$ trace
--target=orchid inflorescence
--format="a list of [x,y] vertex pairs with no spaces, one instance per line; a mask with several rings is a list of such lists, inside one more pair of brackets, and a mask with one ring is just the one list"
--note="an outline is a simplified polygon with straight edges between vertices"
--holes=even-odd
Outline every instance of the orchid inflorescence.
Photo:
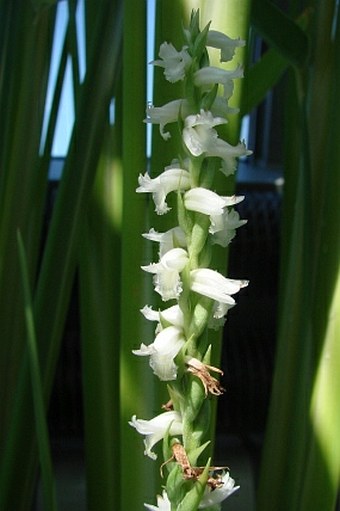
[[181,132],[181,146],[178,150],[179,157],[171,162],[158,177],[152,177],[147,173],[140,175],[137,193],[151,193],[157,215],[164,215],[171,209],[167,202],[169,194],[177,194],[177,224],[162,234],[152,229],[142,236],[159,244],[159,260],[141,267],[153,276],[154,288],[164,302],[171,302],[162,310],[155,310],[147,304],[141,311],[145,318],[156,323],[155,338],[149,345],[142,344],[132,352],[139,357],[148,357],[153,372],[161,381],[168,382],[169,400],[160,414],[150,420],[142,420],[133,416],[130,423],[144,438],[145,454],[153,459],[158,458],[152,447],[163,439],[164,467],[168,473],[162,496],[157,497],[157,506],[145,504],[148,510],[177,511],[218,510],[222,501],[239,488],[224,467],[212,467],[208,458],[200,468],[197,463],[210,442],[205,439],[209,423],[209,396],[221,394],[224,390],[217,378],[210,373],[223,374],[220,369],[209,364],[213,347],[209,344],[207,329],[223,327],[227,312],[235,303],[233,295],[249,283],[245,280],[229,279],[210,267],[213,244],[227,247],[235,235],[235,230],[246,223],[233,208],[245,198],[241,196],[221,196],[211,189],[216,171],[220,171],[227,177],[234,173],[237,159],[250,154],[243,141],[234,146],[219,137],[218,127],[227,124],[226,116],[237,111],[228,104],[234,88],[233,79],[243,77],[240,65],[232,71],[210,66],[207,47],[217,48],[220,52],[220,62],[232,61],[236,48],[244,45],[244,41],[230,38],[222,33],[210,29],[210,23],[200,32],[198,11],[193,11],[188,29],[184,29],[185,44],[179,52],[171,43],[162,43],[158,57],[152,64],[163,68],[165,78],[172,83],[183,81],[184,96],[161,107],[148,106],[146,123],[159,124],[160,133],[165,141],[172,136],[165,126],[176,122]]

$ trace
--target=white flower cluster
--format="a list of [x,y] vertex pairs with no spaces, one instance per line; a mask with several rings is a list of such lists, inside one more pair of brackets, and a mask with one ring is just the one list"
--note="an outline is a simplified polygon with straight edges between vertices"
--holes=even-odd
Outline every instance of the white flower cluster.
[[[242,69],[238,66],[232,72],[208,65],[198,68],[196,59],[189,44],[177,51],[172,44],[162,43],[158,59],[151,63],[163,68],[165,77],[170,82],[185,81],[189,76],[203,101],[194,108],[192,98],[187,97],[172,101],[161,107],[148,106],[146,122],[159,124],[162,138],[167,141],[172,135],[164,130],[167,124],[180,121],[183,146],[185,154],[181,160],[174,161],[159,175],[153,178],[147,173],[139,175],[137,193],[151,193],[157,215],[165,215],[170,209],[167,200],[170,193],[176,194],[178,203],[178,224],[161,234],[153,229],[142,235],[147,239],[159,244],[159,261],[142,266],[143,270],[153,275],[154,288],[164,302],[173,302],[162,311],[156,311],[146,305],[141,312],[147,320],[157,322],[154,341],[147,345],[143,343],[132,352],[138,356],[147,357],[154,374],[162,381],[172,382],[185,372],[185,359],[194,355],[187,352],[187,345],[196,337],[191,325],[200,323],[192,315],[197,304],[204,304],[201,308],[208,311],[204,327],[220,327],[229,308],[236,304],[233,296],[242,288],[248,285],[248,281],[231,279],[208,267],[210,257],[203,257],[204,248],[216,244],[226,247],[234,237],[236,229],[246,223],[232,207],[243,200],[243,196],[221,196],[207,188],[203,173],[210,172],[209,162],[218,162],[220,169],[226,177],[234,172],[237,158],[250,154],[242,141],[234,147],[220,137],[216,128],[227,123],[226,115],[236,110],[229,108],[228,101],[233,92],[233,80],[242,76]],[[152,450],[153,446],[165,437],[183,435],[183,410],[176,406],[148,421],[132,417],[130,424],[144,437],[145,454],[155,460],[156,455]],[[203,509],[220,503],[237,489],[228,473],[223,473],[218,487],[212,488],[207,485],[198,508]],[[205,37],[205,45],[220,49],[220,62],[231,60],[237,47],[245,45],[243,41],[231,39],[218,31],[208,30]],[[171,506],[166,490],[156,506],[145,504],[146,509],[170,511]],[[189,42],[191,35],[187,30],[186,36]],[[206,97],[210,97],[210,104],[206,104]]]

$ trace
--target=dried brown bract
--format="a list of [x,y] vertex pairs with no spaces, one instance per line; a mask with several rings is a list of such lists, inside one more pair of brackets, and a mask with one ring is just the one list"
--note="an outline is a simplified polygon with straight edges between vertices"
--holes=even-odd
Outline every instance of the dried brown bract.
[[221,385],[219,381],[208,372],[212,371],[223,375],[223,371],[220,369],[210,365],[204,363],[195,358],[190,358],[186,363],[188,372],[194,375],[200,379],[203,385],[205,392],[206,398],[210,392],[210,394],[218,396],[222,394],[225,390]]
[[[194,479],[196,480],[202,473],[205,467],[192,467],[184,447],[180,442],[175,442],[172,446],[172,450],[173,454],[170,459],[163,463],[161,467],[161,476],[163,477],[162,469],[164,465],[171,461],[175,461],[181,466],[183,474],[184,479],[189,480]],[[212,473],[209,477],[207,481],[207,485],[213,490],[220,487],[224,484],[222,478],[220,474],[214,474],[218,470],[223,470],[228,467],[219,467],[211,466],[210,469]]]

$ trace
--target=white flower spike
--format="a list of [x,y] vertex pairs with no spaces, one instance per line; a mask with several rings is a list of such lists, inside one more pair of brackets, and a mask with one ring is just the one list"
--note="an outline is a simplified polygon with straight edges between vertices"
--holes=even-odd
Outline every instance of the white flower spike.
[[150,420],[137,419],[135,415],[132,418],[129,424],[136,429],[138,433],[144,435],[144,441],[145,449],[144,454],[148,456],[152,459],[157,459],[157,455],[151,450],[154,445],[164,438],[167,430],[171,436],[181,435],[183,431],[182,419],[180,413],[175,411],[168,411],[157,416]]
[[[221,196],[213,191],[216,186],[215,170],[220,169],[227,177],[234,172],[238,158],[251,154],[242,141],[233,146],[222,138],[226,131],[222,127],[238,109],[229,106],[229,101],[234,89],[234,80],[243,77],[242,67],[235,65],[231,71],[209,65],[211,51],[220,56],[221,63],[231,61],[237,48],[244,46],[244,41],[231,38],[215,30],[209,30],[210,23],[201,31],[199,24],[199,10],[193,10],[188,28],[184,30],[185,45],[179,52],[171,43],[165,42],[160,46],[159,58],[151,63],[162,68],[166,79],[171,83],[183,81],[182,93],[167,104],[158,107],[148,104],[144,123],[159,124],[160,134],[165,141],[171,138],[172,130],[167,131],[169,123],[175,123],[181,138],[170,166],[163,169],[163,173],[152,179],[147,173],[139,176],[137,193],[151,193],[158,216],[167,213],[176,201],[168,201],[168,193],[175,192],[177,200],[177,215],[169,215],[172,222],[162,233],[152,228],[141,236],[158,244],[158,261],[142,266],[143,270],[152,274],[154,289],[164,302],[173,301],[163,310],[146,305],[140,310],[145,319],[154,322],[154,336],[149,345],[142,344],[132,352],[137,356],[146,358],[157,378],[168,383],[169,400],[162,407],[165,412],[148,421],[132,417],[130,423],[144,438],[145,454],[155,460],[154,445],[163,439],[164,465],[171,461],[170,472],[155,505],[144,503],[145,508],[150,511],[163,511],[200,509],[219,510],[222,502],[239,488],[224,467],[211,466],[208,460],[197,463],[197,457],[202,454],[207,444],[202,444],[196,419],[209,393],[218,397],[224,390],[214,372],[223,375],[222,369],[209,365],[211,346],[206,351],[206,345],[198,342],[205,328],[217,328],[223,325],[228,310],[235,305],[234,294],[247,285],[249,281],[230,279],[207,267],[211,260],[211,253],[214,243],[226,247],[234,237],[236,229],[245,223],[233,207],[245,198],[240,196]],[[204,391],[196,395],[192,382],[192,378],[200,380]],[[173,468],[177,463],[178,470],[173,478]],[[188,456],[185,448],[190,445]]]

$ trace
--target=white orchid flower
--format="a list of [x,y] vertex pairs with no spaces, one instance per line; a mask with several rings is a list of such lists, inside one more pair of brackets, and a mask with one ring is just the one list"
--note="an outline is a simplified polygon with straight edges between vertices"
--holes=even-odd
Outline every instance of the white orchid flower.
[[158,242],[160,246],[159,251],[159,256],[162,257],[165,253],[174,248],[186,248],[187,246],[186,237],[184,231],[178,226],[176,226],[163,233],[160,233],[151,228],[148,233],[141,234],[143,237],[151,241]]
[[221,196],[214,192],[208,189],[200,187],[189,189],[184,195],[184,204],[186,209],[202,213],[211,216],[216,216],[224,214],[224,208],[235,205],[243,200],[245,196]]
[[160,133],[163,139],[167,140],[171,138],[170,132],[165,132],[165,126],[170,123],[177,122],[180,114],[184,116],[188,114],[188,101],[181,99],[177,99],[179,100],[174,100],[160,107],[156,107],[152,105],[148,105],[146,112],[147,116],[144,122],[154,124],[160,124]]
[[248,280],[238,280],[226,278],[218,272],[209,268],[198,268],[190,272],[191,282],[191,290],[197,293],[210,298],[215,301],[223,304],[234,305],[235,301],[231,295],[235,294],[242,288],[248,285]]
[[[171,123],[178,122],[179,118],[183,120],[192,113],[190,110],[188,101],[185,99],[178,99],[167,103],[159,107],[153,105],[149,103],[146,110],[146,117],[143,121],[148,124],[159,124],[160,134],[165,141],[170,139],[171,135],[169,131],[165,131],[165,126]],[[222,117],[226,117],[228,115],[238,113],[239,109],[237,108],[230,107],[226,98],[217,95],[211,107],[211,111],[213,115],[222,115]]]
[[171,511],[171,504],[165,490],[163,490],[162,495],[163,496],[158,495],[157,498],[157,506],[152,505],[144,503],[144,506],[150,511]]
[[163,439],[168,430],[170,435],[181,435],[183,430],[182,419],[180,413],[175,411],[167,411],[169,412],[164,412],[150,420],[137,419],[135,415],[132,418],[129,424],[136,429],[138,433],[144,435],[144,441],[145,449],[144,454],[153,459],[157,459],[157,455],[151,450],[156,443]]
[[207,46],[216,48],[221,50],[220,57],[220,62],[227,62],[231,60],[234,56],[236,47],[241,47],[245,46],[245,41],[239,38],[237,39],[232,39],[225,34],[221,32],[213,30],[209,30],[207,37]]
[[208,328],[212,329],[217,331],[218,330],[224,326],[226,319],[227,311],[235,305],[233,304],[228,304],[215,301],[213,307],[213,309],[211,317],[208,322]]
[[229,143],[219,138],[217,138],[214,145],[207,151],[207,156],[211,156],[220,157],[222,160],[222,166],[220,169],[225,176],[227,177],[235,172],[237,163],[236,159],[242,157],[251,155],[252,151],[247,149],[244,141],[241,141],[235,146],[230,145]]
[[199,114],[189,115],[185,120],[185,126],[183,130],[183,140],[190,153],[195,156],[199,156],[208,151],[213,145],[218,136],[216,130],[212,129],[217,125],[226,124],[227,120],[221,117],[214,117],[210,111],[201,110]]
[[161,321],[165,321],[167,324],[175,326],[179,328],[184,328],[184,318],[183,313],[179,306],[180,305],[174,305],[161,311],[154,311],[151,306],[145,305],[140,311],[147,320],[157,322],[158,324],[156,331],[157,333],[162,330]]
[[209,231],[212,235],[211,240],[213,244],[217,244],[223,247],[227,247],[234,237],[236,233],[236,229],[246,224],[247,220],[240,219],[238,212],[233,209],[229,210],[225,209],[222,215],[214,216],[210,216],[211,223]]
[[[212,490],[207,484],[202,499],[197,509],[204,509],[208,507],[216,506],[222,502],[240,488],[239,486],[235,486],[235,481],[230,477],[228,472],[221,477],[223,483],[221,486]],[[157,496],[157,506],[146,504],[143,505],[150,511],[171,511],[171,504],[165,490],[163,490],[162,496]]]
[[176,190],[186,190],[190,188],[190,175],[188,171],[177,167],[168,167],[164,172],[155,178],[151,178],[148,173],[140,174],[138,180],[139,186],[136,190],[137,193],[151,193],[156,207],[155,210],[157,214],[162,215],[166,213],[170,210],[166,202],[166,198],[169,193]]
[[211,506],[215,506],[219,504],[231,495],[241,487],[239,486],[235,486],[235,482],[233,478],[230,477],[228,472],[223,474],[221,479],[223,483],[222,485],[212,490],[209,486],[206,486],[202,499],[197,509],[204,509]]
[[185,340],[182,329],[174,326],[169,326],[160,331],[157,335],[153,343],[147,346],[142,343],[140,349],[131,351],[138,356],[150,356],[150,366],[153,370],[154,374],[158,376],[161,381],[171,381],[176,379],[177,375],[177,367],[174,361],[175,358],[185,343]]
[[223,85],[224,91],[223,95],[227,100],[232,96],[234,88],[234,79],[243,77],[243,70],[241,66],[239,66],[233,70],[226,70],[219,68],[211,66],[206,66],[196,71],[193,77],[195,85],[201,87],[207,86],[208,85],[219,84]]
[[185,120],[185,126],[183,130],[183,140],[190,153],[197,157],[203,154],[210,156],[222,158],[222,172],[227,176],[233,173],[236,167],[236,158],[252,154],[246,148],[245,144],[241,141],[238,145],[234,146],[219,138],[214,126],[226,123],[226,119],[219,117],[213,117],[212,113],[201,110],[200,114],[192,115],[188,116]]
[[170,250],[163,255],[158,263],[152,263],[149,265],[141,267],[143,270],[155,274],[154,279],[155,291],[161,295],[163,302],[172,299],[176,299],[179,297],[182,290],[182,283],[180,277],[180,273],[185,267],[189,260],[187,252],[181,248],[175,248]]
[[238,213],[233,210],[229,212],[227,207],[235,205],[243,200],[245,196],[220,196],[214,192],[208,189],[198,187],[188,190],[184,195],[184,204],[186,209],[204,214],[210,216],[210,224],[209,231],[212,236],[211,238],[213,243],[226,247],[234,236],[236,228],[246,223],[246,220],[240,220]]
[[187,50],[187,47],[184,46],[181,51],[177,51],[171,43],[164,42],[160,47],[159,56],[161,60],[156,60],[151,62],[151,64],[164,68],[164,73],[165,77],[169,82],[174,83],[184,79],[186,72],[191,65],[192,59]]

